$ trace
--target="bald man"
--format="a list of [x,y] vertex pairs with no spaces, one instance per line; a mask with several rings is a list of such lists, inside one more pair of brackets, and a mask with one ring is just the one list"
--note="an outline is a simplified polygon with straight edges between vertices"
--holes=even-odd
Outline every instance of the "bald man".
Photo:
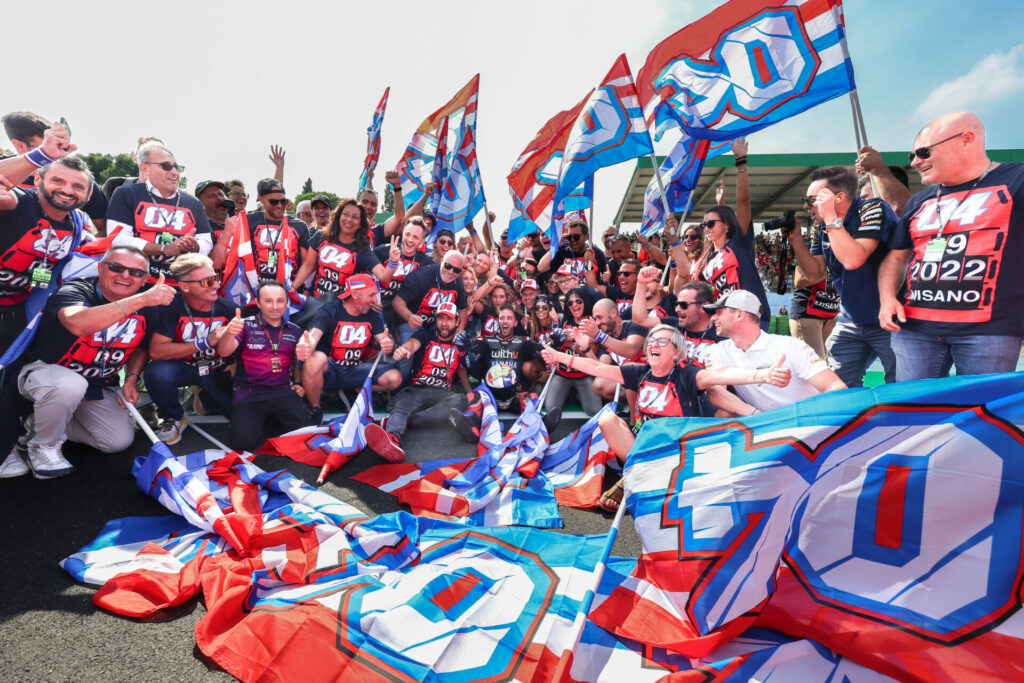
[[[901,381],[946,376],[954,363],[958,375],[1014,371],[1019,356],[1024,329],[1024,278],[1017,269],[1024,260],[1024,164],[991,162],[985,150],[985,126],[975,114],[957,111],[934,120],[916,135],[910,164],[919,172],[923,183],[935,186],[911,196],[889,243],[891,249],[879,269],[880,326],[893,332],[891,342],[896,358],[896,380]],[[901,300],[896,295],[904,277],[908,294]]]

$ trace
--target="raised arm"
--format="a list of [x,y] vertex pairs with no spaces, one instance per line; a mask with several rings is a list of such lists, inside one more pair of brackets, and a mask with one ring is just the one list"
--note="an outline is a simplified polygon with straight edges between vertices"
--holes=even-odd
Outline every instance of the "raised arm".
[[146,307],[168,305],[175,297],[175,289],[164,283],[164,276],[162,272],[157,281],[150,289],[112,303],[89,307],[76,305],[61,308],[57,315],[59,320],[69,332],[79,337],[93,334],[107,328],[139,310]]
[[859,175],[869,174],[875,182],[879,198],[889,204],[898,216],[901,216],[904,208],[911,195],[910,190],[903,185],[892,173],[888,166],[883,161],[880,153],[869,145],[860,149],[855,168]]
[[[420,206],[420,214],[414,214],[407,213],[404,202],[399,174],[395,170],[390,170],[385,173],[385,180],[392,188],[394,199],[394,211],[393,215],[385,221],[383,228],[385,237],[390,237],[399,233],[404,225],[407,217],[410,215],[422,215],[422,203]],[[423,197],[427,197],[426,192]],[[372,221],[372,217],[367,218]]]
[[620,383],[624,381],[619,367],[602,363],[596,360],[574,356],[556,351],[545,345],[541,353],[541,355],[545,363],[549,365],[560,363],[566,365],[572,369],[580,371],[592,376],[597,377]]
[[736,196],[736,213],[740,228],[745,236],[751,228],[751,210],[747,171],[747,164],[748,144],[744,137],[740,137],[733,141],[731,145],[734,154],[737,173]]

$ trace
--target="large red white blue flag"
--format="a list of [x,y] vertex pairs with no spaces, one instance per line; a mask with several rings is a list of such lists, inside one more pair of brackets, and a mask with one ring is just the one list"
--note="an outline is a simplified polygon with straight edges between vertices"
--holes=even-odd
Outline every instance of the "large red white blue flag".
[[[442,123],[446,117],[449,121],[449,130],[460,130],[460,136],[454,145],[448,145],[448,149],[460,149],[463,143],[464,131],[469,130],[475,135],[475,126],[478,100],[479,74],[477,74],[444,105],[425,119],[415,132],[396,168],[400,177],[405,204],[408,208],[422,197],[426,183],[430,180]],[[479,185],[479,173],[472,181],[475,187]]]
[[596,506],[600,498],[602,482],[606,463],[615,459],[608,446],[598,424],[603,415],[617,412],[617,403],[613,402],[608,404],[573,432],[556,443],[550,445],[540,463],[540,471],[552,484],[559,504],[579,508],[590,508]]
[[672,127],[680,127],[690,136],[697,139],[730,140],[750,134],[856,88],[852,64],[846,46],[841,0],[732,0],[670,36],[652,50],[637,77],[637,88],[644,113],[657,139]]
[[[714,145],[710,141],[693,139],[683,134],[680,140],[665,159],[657,171],[661,176],[670,210],[675,213],[688,211],[692,206],[692,194],[700,178],[706,160],[728,151],[728,145]],[[652,176],[645,191],[644,200],[644,212],[640,229],[641,235],[650,236],[664,227],[665,213],[659,186],[656,178]]]
[[592,176],[598,169],[652,153],[653,148],[625,54],[619,56],[601,83],[591,94],[571,127],[566,142],[552,201],[556,207],[579,186]]
[[434,210],[436,221],[433,234],[444,228],[457,232],[470,224],[473,218],[483,207],[486,201],[480,177],[476,151],[475,128],[466,126],[464,121],[457,133],[455,154],[450,156],[447,163],[446,176]]
[[375,110],[371,124],[367,131],[368,139],[366,156],[364,160],[364,169],[361,174],[359,182],[359,189],[361,190],[367,187],[369,173],[375,170],[379,159],[380,149],[380,136],[390,90],[388,86]]
[[649,423],[639,435],[625,468],[628,503],[644,548],[636,571],[591,616],[598,624],[623,636],[694,657],[704,656],[754,623],[815,641],[870,668],[904,680],[1016,680],[1024,676],[1021,595],[1024,573],[1024,375],[1008,374],[920,381],[830,393],[744,420],[663,419]]

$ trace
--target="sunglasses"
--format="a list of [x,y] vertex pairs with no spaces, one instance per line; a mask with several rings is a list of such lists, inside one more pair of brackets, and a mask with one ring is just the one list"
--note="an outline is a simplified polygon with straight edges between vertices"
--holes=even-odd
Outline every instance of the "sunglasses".
[[269,198],[264,201],[271,206],[281,206],[286,205],[288,199],[271,199]]
[[132,268],[116,262],[106,262],[105,264],[107,269],[111,272],[117,274],[121,274],[126,273],[130,276],[137,279],[145,277],[148,275],[148,271],[142,269]]
[[914,150],[909,153],[909,162],[913,163],[915,157],[925,160],[931,157],[931,149],[945,142],[952,140],[965,134],[968,131],[962,131],[954,135],[927,146],[920,147]]
[[567,234],[567,239],[574,241],[584,238],[582,234]]
[[204,278],[192,280],[178,280],[179,283],[196,283],[203,287],[210,287],[220,283],[220,277],[216,274]]
[[236,191],[228,192],[228,196],[234,197],[238,197],[246,200],[249,196],[248,194],[242,191]]
[[575,300],[570,300],[567,302],[569,306],[583,305],[584,301],[577,299]]
[[457,275],[461,274],[464,270],[464,268],[454,266],[449,263],[445,263],[443,266],[445,270],[452,272]]
[[691,306],[697,306],[699,305],[695,302],[676,301],[676,307],[685,311]]
[[720,219],[710,219],[700,223],[699,226],[703,229],[709,229],[714,227],[718,223],[725,222]]
[[672,339],[667,337],[659,337],[655,338],[648,339],[648,346],[654,346],[663,347],[667,346],[672,343]]
[[696,241],[700,239],[700,236],[696,234],[687,234],[682,237],[683,242],[684,241]]
[[545,305],[536,305],[534,310],[541,311],[550,311],[552,307]]
[[636,275],[636,271],[625,271],[619,270],[618,273],[619,277],[627,277],[634,276]]
[[816,197],[808,196],[803,199],[803,203],[804,207],[809,208],[814,205],[816,201]]
[[144,162],[148,165],[154,165],[159,166],[162,170],[166,172],[170,172],[176,170],[180,172],[184,171],[184,166],[178,165],[172,162]]

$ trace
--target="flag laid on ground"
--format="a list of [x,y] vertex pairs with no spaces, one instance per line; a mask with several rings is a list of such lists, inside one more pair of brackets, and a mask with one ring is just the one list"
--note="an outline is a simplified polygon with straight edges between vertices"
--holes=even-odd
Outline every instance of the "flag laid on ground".
[[597,623],[624,636],[693,656],[703,656],[753,623],[811,639],[866,666],[904,680],[1009,680],[1024,677],[1020,598],[1024,560],[1024,375],[1006,374],[910,382],[830,393],[741,421],[664,418],[644,426],[625,467],[629,503],[644,550],[635,573],[592,615]]
[[304,464],[322,468],[320,480],[343,466],[366,447],[365,427],[374,421],[371,396],[372,372],[367,377],[347,415],[335,418],[326,424],[306,427],[270,439],[256,451],[272,455],[283,456]]
[[368,136],[367,153],[364,162],[364,169],[360,176],[359,185],[360,190],[367,188],[369,174],[375,170],[379,159],[380,149],[380,135],[389,96],[390,89],[388,86],[375,110],[371,124],[367,131]]
[[[606,558],[603,536],[575,536],[522,528],[472,528],[396,513],[372,519],[285,473],[265,473],[232,457],[230,464],[203,456],[177,467],[139,465],[142,469],[168,481],[160,488],[151,483],[143,489],[160,492],[197,486],[193,482],[210,482],[209,505],[225,505],[217,487],[226,487],[231,498],[238,483],[253,487],[262,505],[261,527],[242,553],[210,532],[187,526],[181,516],[149,518],[152,524],[138,518],[108,525],[98,538],[62,564],[80,580],[102,583],[95,602],[118,613],[140,617],[140,603],[152,611],[188,598],[159,588],[177,583],[192,591],[203,590],[207,611],[195,628],[200,651],[240,680],[400,680],[404,681],[505,680],[545,682],[560,680],[574,642],[574,624],[596,579],[593,569]],[[184,531],[190,551],[175,555],[174,537]],[[206,549],[195,550],[196,538],[205,535]]]
[[852,63],[846,48],[841,0],[731,0],[667,38],[652,50],[637,77],[637,89],[646,118],[657,139],[668,129],[679,126],[694,139],[730,140],[749,134],[855,89]]
[[552,483],[558,502],[563,505],[579,508],[591,508],[596,506],[600,497],[605,463],[614,458],[598,426],[600,418],[607,413],[615,414],[618,404],[613,402],[608,404],[572,433],[549,447],[541,461],[540,470]]
[[472,525],[505,525],[514,524],[544,528],[563,527],[553,486],[539,470],[539,463],[550,443],[535,398],[530,400],[527,407],[504,436],[497,422],[494,400],[485,386],[476,389],[483,401],[483,417],[477,458],[451,459],[375,466],[357,474],[351,478],[395,495],[401,503],[408,504],[414,513]]
[[599,169],[652,153],[653,148],[625,54],[619,56],[599,86],[593,90],[571,128],[566,142],[552,202],[556,206]]
[[[560,112],[546,122],[520,155],[507,178],[516,209],[527,219],[544,231],[550,233],[552,219],[555,209],[553,199],[563,155],[572,127],[593,91],[591,91],[573,108]],[[520,229],[526,229],[525,224],[519,223]],[[524,235],[535,230],[528,230]]]
[[426,183],[430,177],[431,170],[438,142],[438,133],[443,119],[448,118],[450,128],[459,129],[463,126],[475,132],[479,78],[478,73],[457,93],[444,105],[422,122],[414,134],[396,168],[399,173],[406,209],[422,197]]

